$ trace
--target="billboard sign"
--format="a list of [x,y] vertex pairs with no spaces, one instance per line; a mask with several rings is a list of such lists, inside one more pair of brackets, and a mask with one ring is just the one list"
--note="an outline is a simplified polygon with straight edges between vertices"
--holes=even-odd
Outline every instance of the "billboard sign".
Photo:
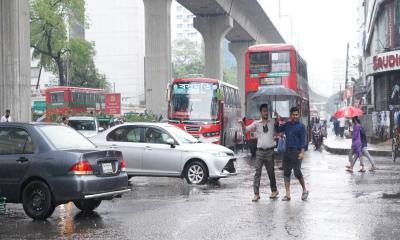
[[105,95],[105,112],[108,114],[117,115],[121,114],[121,94],[119,93],[109,93]]

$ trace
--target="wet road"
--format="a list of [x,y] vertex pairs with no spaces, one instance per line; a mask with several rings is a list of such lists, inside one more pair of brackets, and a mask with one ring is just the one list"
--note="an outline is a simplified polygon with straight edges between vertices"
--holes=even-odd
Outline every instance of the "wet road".
[[265,168],[263,172],[261,198],[259,203],[251,203],[252,194],[253,162],[244,155],[238,159],[239,176],[223,179],[216,183],[203,186],[191,186],[181,179],[155,178],[132,178],[132,192],[112,201],[103,202],[95,214],[83,215],[71,204],[59,206],[51,218],[44,222],[33,221],[26,217],[20,205],[8,204],[8,213],[4,216],[0,216],[0,239],[168,239],[308,239],[399,239],[400,231],[400,163],[394,164],[387,158],[375,158],[379,169],[374,173],[367,172],[350,174],[343,170],[348,161],[345,156],[332,155],[326,152],[321,153],[312,151],[307,152],[303,165],[303,173],[310,190],[309,201],[300,201],[301,189],[297,181],[292,183],[292,202],[281,202],[284,191],[282,172],[276,167],[278,187],[281,193],[278,200],[268,200],[269,188]]

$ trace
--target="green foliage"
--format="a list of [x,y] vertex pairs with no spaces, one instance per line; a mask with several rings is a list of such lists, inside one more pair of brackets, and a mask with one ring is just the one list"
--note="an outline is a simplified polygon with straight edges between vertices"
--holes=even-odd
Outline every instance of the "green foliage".
[[238,82],[236,74],[236,67],[231,67],[229,68],[225,68],[223,72],[223,81],[233,85],[238,86]]
[[201,53],[201,49],[196,42],[193,42],[188,39],[182,39],[184,40],[175,41],[174,43],[172,55],[173,71],[173,78],[180,78],[194,76],[204,75],[205,65],[204,58]]
[[156,115],[152,114],[142,114],[144,115],[137,114],[133,114],[131,115],[125,116],[124,119],[125,122],[157,122],[158,119]]
[[68,35],[67,26],[86,26],[85,15],[85,0],[30,0],[30,7],[31,46],[33,49],[33,57],[40,60],[39,64],[59,77],[59,85],[66,85],[65,77],[67,72],[67,64],[71,85],[76,86],[106,88],[110,88],[104,75],[98,73],[93,60],[95,53],[94,48],[94,44],[83,39],[75,38],[69,39]]
[[105,75],[99,73],[94,63],[93,58],[95,54],[94,47],[94,43],[89,42],[85,40],[79,38],[75,38],[70,40],[69,45],[70,52],[69,57],[69,71],[70,85],[75,86],[93,88],[101,88],[109,90],[112,89],[110,85],[107,81]]

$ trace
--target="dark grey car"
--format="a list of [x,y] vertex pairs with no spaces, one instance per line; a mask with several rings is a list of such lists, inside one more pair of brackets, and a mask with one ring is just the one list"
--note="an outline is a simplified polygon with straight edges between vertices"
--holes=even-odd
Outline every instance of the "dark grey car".
[[22,123],[0,123],[0,197],[7,197],[7,202],[16,203],[22,203],[26,214],[34,219],[45,219],[51,215],[57,205],[72,201],[81,211],[92,211],[99,206],[102,200],[107,200],[117,197],[128,191],[128,178],[125,172],[125,164],[120,151],[98,149],[95,145],[73,129],[62,125],[38,123],[34,124]]

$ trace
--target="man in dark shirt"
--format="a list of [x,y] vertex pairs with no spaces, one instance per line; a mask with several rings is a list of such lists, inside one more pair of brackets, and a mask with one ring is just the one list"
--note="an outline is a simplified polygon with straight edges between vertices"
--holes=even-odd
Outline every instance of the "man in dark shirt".
[[307,200],[309,193],[305,186],[305,182],[301,170],[301,163],[304,157],[304,153],[306,145],[306,130],[304,125],[299,120],[299,109],[296,107],[292,107],[290,110],[290,120],[283,125],[279,125],[280,118],[281,117],[277,116],[275,126],[277,132],[284,132],[286,136],[286,151],[284,154],[283,163],[284,175],[284,179],[286,192],[286,196],[281,200],[286,201],[291,200],[290,191],[290,179],[292,168],[295,176],[298,179],[303,189],[302,200]]

